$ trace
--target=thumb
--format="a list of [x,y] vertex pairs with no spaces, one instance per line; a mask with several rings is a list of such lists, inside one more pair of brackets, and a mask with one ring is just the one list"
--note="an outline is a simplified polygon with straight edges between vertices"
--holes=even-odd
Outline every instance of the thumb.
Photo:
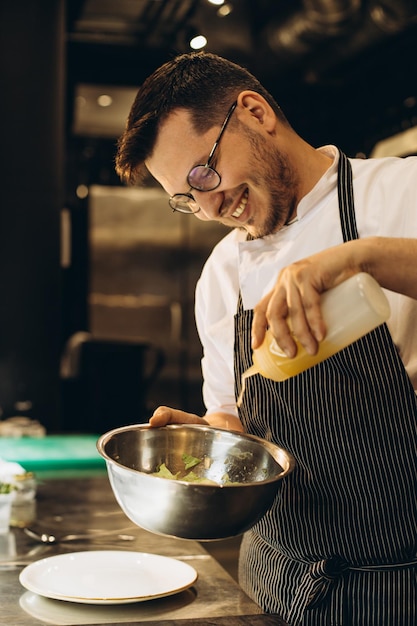
[[180,423],[201,424],[206,422],[197,415],[172,408],[164,406],[160,406],[155,411],[153,415],[149,420],[149,424],[154,427],[164,426],[170,424],[182,424]]

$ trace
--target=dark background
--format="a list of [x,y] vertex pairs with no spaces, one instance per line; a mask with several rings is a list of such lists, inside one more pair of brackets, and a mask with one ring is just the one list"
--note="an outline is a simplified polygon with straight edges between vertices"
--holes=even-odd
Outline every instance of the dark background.
[[[296,130],[314,145],[335,143],[350,156],[370,156],[378,142],[417,127],[417,0],[257,0],[230,0],[219,8],[204,0],[20,0],[0,3],[0,103],[2,167],[0,177],[1,244],[0,283],[0,405],[3,419],[17,414],[39,419],[49,431],[87,430],[102,431],[111,426],[145,418],[158,403],[175,404],[196,412],[202,411],[199,372],[199,346],[193,323],[193,293],[195,281],[212,244],[224,233],[220,229],[201,232],[190,222],[177,222],[167,211],[163,194],[132,196],[120,188],[113,166],[115,145],[135,90],[158,65],[179,52],[187,51],[190,34],[201,31],[209,41],[206,49],[248,66],[274,95]],[[150,381],[145,356],[147,345],[162,347],[166,363],[156,381]],[[102,116],[93,99],[102,92],[112,96],[113,103]],[[70,372],[62,370],[62,354],[74,335]],[[417,140],[411,143],[400,156],[417,153]]]

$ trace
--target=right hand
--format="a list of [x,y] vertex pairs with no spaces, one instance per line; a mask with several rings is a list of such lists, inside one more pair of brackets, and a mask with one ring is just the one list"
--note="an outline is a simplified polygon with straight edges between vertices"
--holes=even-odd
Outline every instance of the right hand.
[[279,346],[289,358],[295,357],[297,350],[296,338],[309,355],[317,354],[320,341],[325,337],[327,331],[321,310],[321,294],[361,270],[360,264],[355,262],[353,242],[347,242],[302,259],[282,269],[273,288],[255,307],[252,328],[252,348],[256,349],[260,347],[268,327]]
[[165,406],[160,406],[155,411],[149,421],[150,427],[161,427],[170,424],[179,424],[184,423],[193,424],[208,425],[207,421],[197,415],[185,412],[181,410],[172,408]]

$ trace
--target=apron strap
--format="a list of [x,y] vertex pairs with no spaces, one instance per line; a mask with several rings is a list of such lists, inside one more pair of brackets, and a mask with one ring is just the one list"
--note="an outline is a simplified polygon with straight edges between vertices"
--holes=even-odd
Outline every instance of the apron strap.
[[344,242],[359,238],[354,207],[353,184],[353,179],[351,166],[345,154],[339,148],[338,179],[338,187],[339,211]]

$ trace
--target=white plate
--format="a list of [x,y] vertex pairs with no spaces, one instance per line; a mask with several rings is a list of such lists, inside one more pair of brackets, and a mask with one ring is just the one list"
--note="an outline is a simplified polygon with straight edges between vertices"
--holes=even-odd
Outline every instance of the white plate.
[[88,604],[119,604],[137,602],[172,595],[190,587],[197,580],[197,571],[187,564],[172,558],[146,553],[123,551],[86,551],[48,557],[33,563],[23,569],[19,577],[20,583],[28,590],[48,598]]

